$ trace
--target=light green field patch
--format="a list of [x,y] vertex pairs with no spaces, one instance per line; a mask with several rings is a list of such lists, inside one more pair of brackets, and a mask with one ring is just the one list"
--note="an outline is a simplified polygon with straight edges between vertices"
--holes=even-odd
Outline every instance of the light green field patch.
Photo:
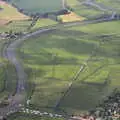
[[38,28],[47,26],[52,25],[58,24],[57,23],[57,22],[50,19],[39,19],[36,23],[32,28],[32,30],[38,29]]
[[0,32],[10,32],[8,31],[17,32],[24,32],[28,30],[26,29],[30,26],[31,22],[32,21],[25,20],[23,21],[13,21],[10,23],[6,25],[0,27]]
[[109,73],[109,70],[106,68],[102,68],[104,69],[101,69],[96,72],[85,80],[83,81],[88,83],[92,83],[95,84],[93,83],[98,84],[96,83],[100,84],[104,84],[109,78],[108,79],[109,75],[108,77]]
[[70,28],[70,31],[72,28],[72,30],[85,32],[89,33],[104,34],[119,34],[120,32],[118,27],[120,24],[120,22],[119,21],[115,22],[117,21],[113,22],[108,22],[106,25],[106,22],[102,23],[98,23],[97,25],[95,24],[88,25],[84,26],[80,26],[79,28],[79,26]]
[[31,18],[19,12],[18,11],[17,9],[10,5],[5,2],[0,1],[0,7],[4,9],[1,11],[0,12],[0,19],[11,21],[14,20],[27,20]]
[[81,3],[77,0],[68,0],[66,1],[67,5],[68,5],[72,7],[80,4]]

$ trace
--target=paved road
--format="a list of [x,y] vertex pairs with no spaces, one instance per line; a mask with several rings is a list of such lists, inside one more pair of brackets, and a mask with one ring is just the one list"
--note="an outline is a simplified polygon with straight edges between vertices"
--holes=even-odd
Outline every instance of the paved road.
[[[18,81],[16,95],[11,97],[10,96],[10,101],[11,101],[9,106],[2,108],[0,108],[0,116],[4,116],[11,112],[16,112],[14,111],[19,110],[20,106],[19,105],[23,103],[24,103],[25,97],[25,81],[27,80],[23,65],[22,64],[17,58],[17,55],[16,50],[22,43],[23,42],[29,38],[33,36],[39,35],[48,31],[59,29],[58,26],[54,26],[50,28],[43,28],[36,31],[32,33],[27,34],[15,41],[8,45],[6,49],[5,49],[3,53],[4,57],[10,61],[14,66],[16,70],[17,74]],[[80,22],[76,22],[64,24],[63,23],[62,27],[68,27],[80,25],[92,24],[93,23],[101,22],[106,21],[111,19],[104,18],[102,19],[90,21]]]

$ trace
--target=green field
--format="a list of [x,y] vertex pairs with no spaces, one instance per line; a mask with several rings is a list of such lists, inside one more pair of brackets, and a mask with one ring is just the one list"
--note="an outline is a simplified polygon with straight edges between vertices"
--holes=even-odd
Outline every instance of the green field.
[[0,72],[0,100],[4,100],[4,98],[8,96],[9,92],[11,94],[14,94],[16,92],[16,88],[17,80],[15,68],[14,69],[13,65],[6,63],[8,65],[2,66],[1,65]]
[[91,19],[91,18],[94,19],[98,17],[99,16],[103,15],[103,12],[102,11],[91,6],[87,6],[83,4],[80,4],[85,1],[83,0],[68,0],[66,1],[68,6],[71,8],[72,8],[73,11],[77,14],[86,18]]
[[[15,0],[11,0],[11,3],[13,3],[20,8],[21,8],[31,13],[41,13],[52,12],[60,10],[63,8],[62,1],[63,0],[52,0],[49,2],[46,1],[48,0],[41,1],[43,0],[29,0],[29,3],[28,0],[19,0],[21,1]],[[66,0],[65,3],[65,4],[71,8],[72,8],[73,11],[79,15],[87,18],[91,18],[93,17],[102,15],[102,11],[98,10],[93,7],[90,6],[90,7],[83,5],[80,4],[84,1],[82,0]],[[28,4],[27,6],[25,5]]]
[[54,25],[58,23],[57,22],[53,20],[49,19],[39,19],[33,27],[30,27],[32,28],[28,30],[28,29],[30,26],[32,22],[32,20],[28,20],[14,21],[10,22],[10,23],[0,27],[0,32],[10,32],[8,31],[17,32],[27,32],[36,31],[34,30],[38,29],[42,27],[45,27],[50,25]]
[[30,26],[31,22],[32,21],[25,20],[27,21],[13,21],[10,23],[6,25],[0,27],[0,32],[8,32],[12,30],[14,32],[24,32],[28,30],[26,29]]
[[5,71],[4,73],[5,69],[1,63],[0,68],[0,92],[4,91],[5,83]]
[[32,30],[36,30],[42,27],[44,27],[52,25],[56,25],[58,23],[55,21],[50,19],[46,19],[42,18],[44,19],[39,19],[36,23],[31,29]]
[[[43,107],[54,107],[56,102],[58,102],[56,100],[60,98],[66,88],[68,88],[69,84],[72,80],[75,74],[80,68],[80,67],[84,60],[85,60],[89,57],[90,51],[92,51],[96,43],[92,42],[91,43],[84,41],[81,38],[81,42],[79,39],[77,41],[72,34],[68,36],[70,37],[68,38],[65,36],[69,34],[67,33],[72,33],[72,31],[68,31],[60,30],[61,31],[51,32],[53,33],[48,33],[47,36],[44,34],[40,36],[42,37],[37,38],[31,39],[28,41],[26,41],[21,49],[21,53],[20,53],[24,59],[25,63],[25,67],[28,72],[31,70],[36,73],[35,74],[36,80],[33,78],[35,80],[34,82],[36,86],[35,89],[36,89],[33,96],[32,97],[32,104],[36,104]],[[81,35],[77,32],[73,34],[75,34],[79,36]],[[39,102],[40,98],[43,101]],[[82,49],[86,47],[88,49]],[[33,46],[35,46],[34,48],[33,50]],[[31,72],[27,74],[31,74]],[[72,45],[74,44],[75,46]]]
[[0,58],[1,56],[0,61],[1,62],[0,69],[0,100],[2,100],[9,95],[7,94],[10,93],[12,94],[15,93],[16,87],[16,81],[17,83],[16,78],[16,73],[15,69],[7,60],[3,58],[3,52],[5,44],[5,42],[8,42],[8,40],[4,39],[5,40],[1,39],[0,42],[0,52],[1,50],[0,54]]
[[[33,95],[32,93],[31,102],[32,106],[36,106],[44,108],[54,108],[59,99],[63,96],[65,91],[69,88],[70,83],[73,81],[72,87],[69,91],[64,97],[60,103],[58,108],[63,109],[69,113],[79,111],[85,111],[95,107],[99,100],[102,100],[104,96],[108,95],[115,87],[119,87],[120,68],[119,61],[120,60],[119,53],[119,43],[120,45],[119,37],[120,39],[119,32],[120,34],[119,28],[120,22],[109,22],[105,23],[102,23],[83,26],[72,27],[70,28],[65,28],[55,31],[47,32],[47,34],[43,34],[38,37],[32,38],[26,41],[21,47],[19,55],[24,62],[25,69],[29,76],[29,83],[33,84],[35,85]],[[80,72],[76,80],[74,82],[73,79],[79,70],[82,64],[86,63],[83,71]]]
[[[28,75],[27,86],[26,85],[27,91],[28,99],[31,99],[29,107],[52,112],[56,110],[67,112],[68,114],[77,113],[83,111],[87,111],[94,108],[98,103],[111,93],[114,88],[120,89],[120,80],[119,82],[120,74],[120,21],[114,21],[112,22],[106,22],[87,25],[82,26],[78,25],[73,27],[63,28],[62,29],[62,25],[57,26],[57,30],[53,30],[28,39],[17,49],[18,55],[17,57],[23,62],[25,71]],[[9,92],[13,94],[15,93],[17,80],[16,71],[13,65],[8,61],[1,58],[0,61],[6,63],[6,70],[1,67],[0,70],[0,98],[7,96]],[[51,11],[56,11],[62,9],[62,4],[61,0],[49,2],[38,0],[20,0],[10,0],[15,3],[18,7],[22,8],[31,13],[36,13],[38,12],[43,13]],[[39,19],[34,26],[29,29],[32,22],[32,20],[12,21],[4,26],[0,26],[0,32],[10,32],[8,31],[17,32],[31,32],[43,27],[54,25],[58,24],[56,21],[49,19]],[[94,19],[99,16],[102,15],[102,11],[96,9],[96,8],[83,5],[79,4],[84,0],[67,0],[67,4],[71,7],[74,12],[81,16]],[[48,118],[42,118],[34,116],[33,117],[25,115],[14,115],[9,118],[9,120],[39,120],[37,119],[46,120],[51,120]],[[119,13],[119,8],[117,4],[120,1],[115,2],[108,0],[109,1],[104,1],[104,5],[113,6]],[[2,51],[5,42],[4,41],[8,42],[6,39],[4,40],[0,40],[0,51]],[[97,0],[97,2],[101,4],[102,0]],[[5,86],[6,81],[6,90],[2,91]],[[2,52],[0,56],[2,57]],[[5,73],[7,75],[5,78]]]
[[30,12],[34,13],[38,12],[36,13],[41,13],[50,12],[51,11],[52,12],[57,11],[62,9],[62,1],[60,0],[52,0],[49,2],[46,0],[42,1],[44,0],[33,0],[35,1],[31,0],[11,0],[11,3],[13,3],[18,6],[18,7]]
[[73,7],[73,11],[79,15],[87,18],[94,18],[103,14],[102,13],[100,10],[96,10],[96,9],[92,7],[88,7],[83,5],[77,5]]
[[[89,38],[90,37],[94,35],[96,36],[94,39],[94,40],[99,41],[99,47],[94,51],[92,59],[88,61],[87,66],[85,71],[84,71],[80,74],[78,79],[77,82],[75,82],[73,86],[69,92],[61,103],[60,107],[61,107],[68,110],[69,113],[71,109],[72,110],[75,111],[77,108],[78,112],[80,110],[87,110],[93,108],[99,101],[116,87],[120,88],[120,84],[118,76],[119,78],[120,76],[120,70],[119,59],[120,61],[119,52],[119,43],[120,45],[119,36],[120,38],[119,33],[118,26],[120,22],[110,22],[106,23],[102,23],[84,26],[85,27],[77,27],[69,28],[76,31],[86,32],[86,33],[90,34]],[[107,80],[107,83],[103,85],[104,80]],[[81,84],[81,81],[83,81],[83,84]],[[96,68],[94,66],[95,64]],[[76,102],[73,101],[76,100]],[[106,27],[109,26],[111,27]]]
[[118,0],[115,1],[111,0],[95,0],[98,2],[96,3],[103,4],[105,6],[109,7],[107,8],[113,9],[113,10],[118,12],[119,14],[120,12],[120,7],[119,9],[120,1]]
[[0,8],[2,8],[2,10],[0,12],[0,21],[1,19],[5,21],[8,20],[8,21],[15,20],[27,20],[31,19],[27,16],[21,13],[14,7],[2,1],[0,1]]

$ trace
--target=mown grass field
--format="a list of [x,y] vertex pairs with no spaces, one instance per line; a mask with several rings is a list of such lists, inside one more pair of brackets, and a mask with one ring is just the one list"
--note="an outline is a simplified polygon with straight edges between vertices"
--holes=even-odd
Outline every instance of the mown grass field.
[[[34,85],[34,91],[31,98],[31,104],[34,106],[49,108],[54,108],[61,97],[63,96],[65,91],[69,88],[70,83],[73,82],[72,86],[64,97],[60,102],[58,108],[63,109],[69,113],[80,111],[86,111],[96,106],[96,104],[112,91],[116,87],[120,88],[119,80],[120,74],[120,70],[119,59],[120,61],[119,52],[119,43],[120,45],[119,37],[120,39],[119,32],[120,34],[119,27],[119,21],[117,22],[110,22],[88,25],[84,26],[80,26],[68,28],[64,28],[59,30],[49,32],[43,34],[38,37],[32,38],[26,41],[21,47],[19,55],[23,60],[26,71],[29,75],[29,82]],[[85,64],[85,68],[79,74],[76,80],[74,82],[73,79],[74,77],[79,70],[82,64]]]

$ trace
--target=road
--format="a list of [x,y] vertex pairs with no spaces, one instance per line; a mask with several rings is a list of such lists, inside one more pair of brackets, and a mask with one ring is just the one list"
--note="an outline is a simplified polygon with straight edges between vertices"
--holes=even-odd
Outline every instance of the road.
[[96,0],[87,0],[81,3],[87,5],[88,5],[96,8],[104,12],[106,12],[107,10],[107,12],[111,11],[112,13],[111,19],[114,19],[116,14],[117,14],[116,10],[111,7],[105,6],[101,3],[97,3]]
[[62,9],[65,9],[66,8],[65,4],[65,0],[62,0]]
[[[17,40],[9,44],[5,50],[3,52],[4,57],[10,61],[14,66],[16,70],[17,74],[18,81],[17,86],[17,88],[15,96],[12,96],[8,99],[10,99],[10,103],[7,107],[1,108],[0,109],[0,116],[6,116],[6,115],[16,111],[19,110],[20,106],[21,103],[22,105],[25,101],[25,88],[26,90],[25,85],[26,87],[25,83],[27,79],[24,69],[24,68],[21,62],[17,57],[16,49],[19,48],[20,45],[26,40],[31,37],[42,34],[43,33],[54,30],[59,29],[59,28],[57,25],[49,28],[43,28],[36,31],[35,32],[26,34]],[[69,23],[61,25],[63,27],[68,27],[80,25],[92,24],[95,23],[107,21],[112,20],[108,18],[103,18],[103,19],[88,21],[81,22],[77,22]]]
[[81,3],[84,4],[92,6],[97,8],[102,11],[113,11],[113,8],[106,6],[101,3],[97,3],[96,0],[87,0]]

